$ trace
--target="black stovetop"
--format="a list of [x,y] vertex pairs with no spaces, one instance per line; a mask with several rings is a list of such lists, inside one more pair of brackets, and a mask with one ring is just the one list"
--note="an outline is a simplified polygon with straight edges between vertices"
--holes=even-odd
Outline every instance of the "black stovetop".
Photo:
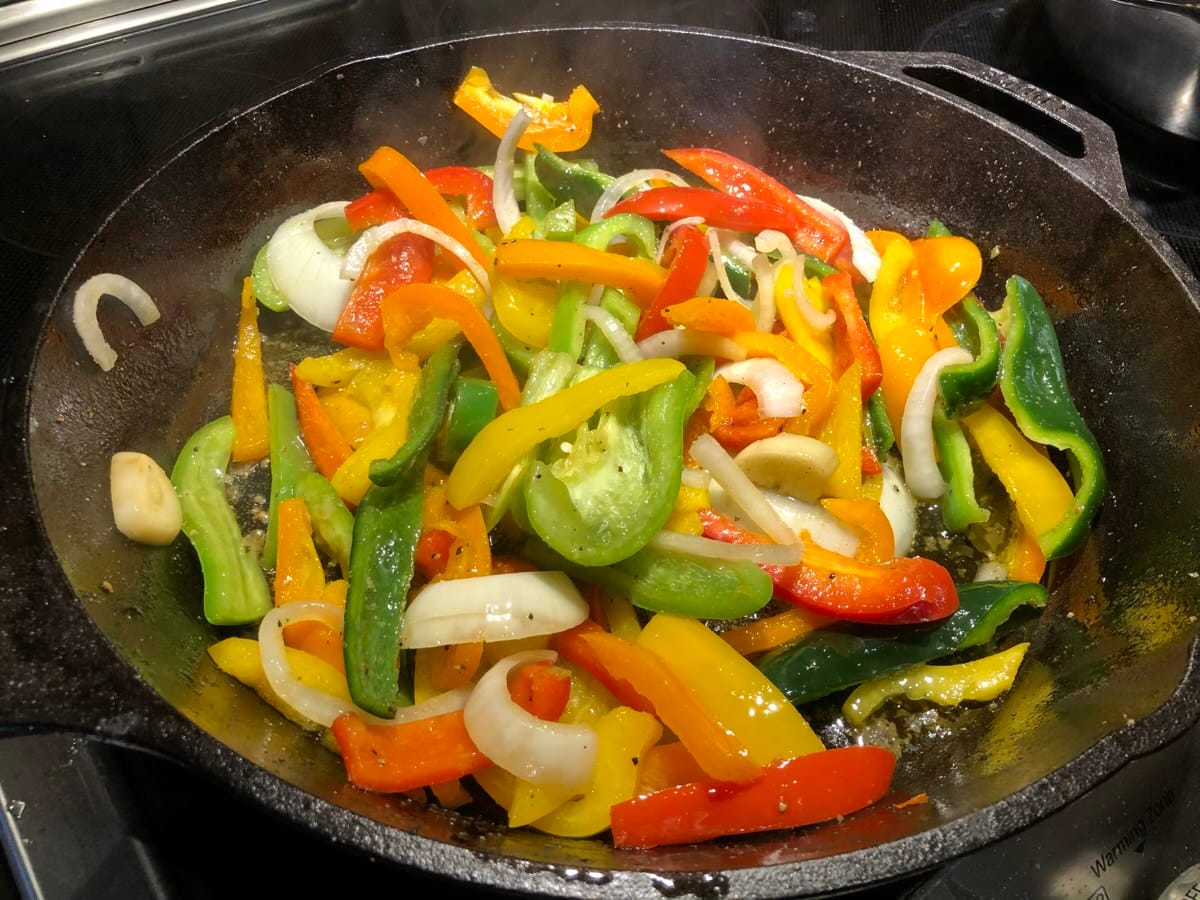
[[[487,28],[604,20],[647,21],[727,29],[833,50],[924,50],[962,53],[1029,80],[1104,117],[1117,130],[1127,182],[1136,208],[1200,274],[1200,188],[1197,184],[1196,148],[1137,124],[1091,95],[1077,75],[1065,69],[1037,2],[962,3],[949,0],[824,0],[790,3],[615,0],[584,5],[564,0],[498,4],[485,0],[260,0],[240,4],[0,67],[0,220],[0,310],[7,324],[49,303],[78,249],[114,205],[152,168],[213,119],[227,116],[330,62]],[[16,842],[5,847],[18,872],[26,896],[209,898],[257,894],[310,896],[434,887],[429,880],[315,840],[168,761],[64,738],[26,737],[0,744],[0,786]],[[932,874],[858,896],[940,898],[1027,895],[1053,884],[1062,897],[1153,897],[1195,856],[1185,786],[1164,787],[1163,772],[1178,771],[1193,753],[1194,734],[1125,771],[1045,824]],[[1076,848],[1079,858],[1065,874],[1047,875],[1045,861]],[[11,327],[0,328],[0,358],[11,354]],[[12,879],[0,882],[0,900],[18,891]]]

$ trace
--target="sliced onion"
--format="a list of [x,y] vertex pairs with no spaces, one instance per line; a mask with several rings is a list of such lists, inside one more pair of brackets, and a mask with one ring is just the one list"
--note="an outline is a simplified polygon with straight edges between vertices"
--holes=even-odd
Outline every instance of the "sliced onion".
[[901,426],[901,448],[906,481],[911,492],[917,499],[928,500],[936,499],[944,493],[946,486],[937,464],[932,427],[932,420],[938,387],[938,374],[947,366],[968,363],[974,358],[967,350],[959,347],[951,347],[936,352],[925,362],[914,381],[905,403]]
[[718,283],[718,269],[724,268],[714,264],[711,257],[711,247],[709,257],[706,263],[705,271],[696,289],[696,296],[700,297],[712,295],[714,290]]
[[709,228],[706,234],[712,260],[715,267],[717,279],[726,298],[740,302],[745,303],[746,299],[736,292],[733,288],[724,264],[723,251],[718,230],[714,228]]
[[401,234],[410,233],[424,237],[437,244],[456,257],[471,273],[486,293],[490,295],[490,281],[486,272],[463,244],[439,229],[411,218],[403,218],[378,225],[365,230],[348,251],[341,267],[341,275],[343,279],[353,280],[359,277],[368,259],[383,243]]
[[586,302],[590,306],[596,306],[600,304],[606,289],[606,285],[602,284],[595,284],[592,288]]
[[756,294],[752,308],[755,312],[757,331],[770,333],[774,328],[776,316],[776,308],[774,296],[775,288],[775,276],[773,264],[765,254],[759,254],[754,257],[751,267],[756,280]]
[[[828,550],[846,556],[855,556],[861,539],[855,532],[821,506],[771,491],[762,490],[763,496],[787,526],[797,535],[806,533],[812,542]],[[753,524],[748,515],[735,503],[720,485],[712,485],[709,489],[709,501],[712,508],[742,526]]]
[[507,235],[520,218],[520,211],[515,192],[514,177],[516,151],[520,140],[531,121],[531,115],[523,105],[511,120],[500,142],[493,171],[493,204],[499,229],[502,235]]
[[464,710],[464,722],[468,735],[479,750],[495,764],[518,777],[535,784],[572,791],[584,790],[589,784],[595,767],[598,740],[595,731],[589,725],[546,722],[524,710],[511,699],[507,682],[510,670],[525,664],[556,661],[557,654],[552,651],[527,651],[509,656],[496,663],[483,675],[471,693]]
[[317,234],[314,227],[318,220],[344,216],[345,201],[326,203],[293,216],[280,225],[267,244],[266,257],[268,271],[272,281],[293,311],[303,319],[323,331],[332,332],[353,286],[341,276],[342,255],[328,247]]
[[801,200],[823,213],[837,219],[846,227],[850,239],[853,265],[868,282],[875,282],[881,261],[878,253],[864,231],[855,224],[844,212],[819,199],[800,195]]
[[603,331],[607,339],[622,362],[627,363],[640,361],[644,358],[636,343],[623,326],[613,314],[599,306],[583,305],[582,314],[584,318],[592,322]]
[[804,397],[804,386],[789,369],[777,360],[766,357],[759,357],[726,364],[717,369],[715,374],[723,377],[727,382],[741,384],[752,388],[757,399],[759,412],[765,418],[791,418],[802,414],[805,408]]
[[703,470],[685,466],[682,471],[681,476],[681,483],[689,487],[707,490],[711,482],[711,477]]
[[755,248],[743,241],[735,237],[722,242],[723,249],[725,253],[748,267],[752,265],[757,254]]
[[159,319],[160,315],[158,308],[147,292],[129,278],[113,273],[102,273],[91,277],[78,288],[74,297],[72,314],[73,322],[86,350],[103,371],[112,370],[118,355],[104,337],[99,326],[97,313],[100,297],[107,295],[112,296],[124,303],[134,314],[143,326],[150,325]]
[[797,534],[787,526],[765,498],[762,491],[752,482],[718,442],[710,434],[702,434],[692,443],[689,452],[693,459],[707,470],[712,477],[759,528],[778,544],[791,544],[797,542]]
[[883,466],[880,506],[892,528],[895,544],[895,553],[897,557],[907,556],[911,550],[916,530],[916,505],[913,497],[899,472],[895,463],[889,460]]
[[1002,581],[1008,579],[1008,569],[1007,565],[999,561],[994,560],[981,563],[977,569],[973,579],[974,582],[981,582]]
[[703,225],[705,221],[703,217],[695,216],[682,218],[671,223],[666,226],[660,239],[658,245],[655,258],[655,262],[661,264],[667,247],[672,236],[678,229],[687,226],[696,226]]
[[617,178],[601,195],[593,209],[590,222],[595,223],[604,219],[606,213],[610,210],[630,191],[653,180],[663,180],[680,187],[687,187],[687,182],[675,173],[662,169],[638,169],[627,173]]
[[698,536],[668,531],[663,531],[650,540],[649,545],[663,551],[677,554],[728,561],[747,561],[762,565],[794,565],[800,562],[803,554],[803,545],[799,542],[791,544],[735,544]]
[[781,263],[789,263],[792,268],[792,284],[794,300],[801,315],[809,326],[817,331],[826,331],[831,328],[837,316],[831,309],[821,313],[813,306],[804,288],[804,275],[803,258],[797,255],[792,241],[780,231],[767,230],[756,236],[756,248],[763,253],[778,252],[781,256]]
[[686,356],[710,356],[723,359],[742,360],[747,356],[745,349],[732,340],[724,336],[685,328],[663,330],[643,340],[636,345],[644,358],[680,358]]
[[588,616],[588,606],[570,579],[562,572],[516,572],[431,583],[416,593],[406,611],[401,646],[412,649],[476,641],[490,642],[524,638],[560,632],[576,626]]

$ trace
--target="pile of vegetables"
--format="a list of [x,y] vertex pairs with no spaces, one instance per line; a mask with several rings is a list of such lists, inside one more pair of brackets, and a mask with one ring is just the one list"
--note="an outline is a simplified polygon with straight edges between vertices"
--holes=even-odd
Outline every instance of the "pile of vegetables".
[[[257,257],[242,292],[229,415],[202,426],[180,451],[169,480],[144,456],[113,459],[116,524],[133,539],[167,544],[182,527],[201,561],[207,621],[238,630],[211,648],[212,660],[302,726],[334,739],[351,783],[368,791],[432,793],[446,807],[491,800],[512,824],[572,838],[610,833],[616,847],[650,847],[816,823],[872,805],[888,793],[895,760],[891,749],[860,743],[827,749],[798,708],[819,698],[844,697],[844,721],[857,727],[896,699],[947,706],[994,699],[1011,686],[1028,645],[1004,640],[1013,611],[1045,604],[1044,567],[1080,546],[1105,488],[1099,448],[1071,399],[1051,319],[1033,284],[1013,275],[995,312],[972,294],[984,266],[978,247],[935,222],[924,237],[860,229],[841,212],[719,149],[665,149],[676,169],[646,168],[614,177],[570,154],[586,146],[598,104],[583,86],[564,100],[498,93],[482,69],[470,70],[453,101],[501,140],[492,166],[421,169],[396,149],[381,146],[359,167],[368,188],[358,199],[325,203],[282,222]],[[331,337],[331,353],[291,361],[290,384],[266,383],[258,318],[292,312]],[[270,501],[259,542],[228,501],[228,483],[266,459],[270,469]],[[972,569],[953,573],[929,552],[931,537],[971,548]],[[81,296],[76,318],[94,325],[97,293],[116,283],[112,278]],[[941,515],[934,535],[917,528],[919,508]]]

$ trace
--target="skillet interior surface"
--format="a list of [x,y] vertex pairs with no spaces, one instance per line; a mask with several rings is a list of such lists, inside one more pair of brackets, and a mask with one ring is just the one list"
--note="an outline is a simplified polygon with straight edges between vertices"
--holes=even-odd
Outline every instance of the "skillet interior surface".
[[[165,701],[212,738],[191,757],[295,820],[378,854],[469,880],[541,892],[591,894],[614,887],[649,896],[668,883],[672,890],[773,894],[834,889],[913,871],[1007,833],[1080,794],[1129,756],[1170,736],[1195,714],[1192,645],[1200,603],[1200,495],[1187,480],[1200,467],[1199,376],[1194,357],[1200,338],[1194,288],[1130,214],[1072,173],[1069,159],[937,92],[858,61],[742,37],[635,29],[566,29],[465,39],[346,65],[243,114],[204,137],[151,177],[117,210],[82,254],[47,324],[30,377],[28,449],[36,500],[48,541],[82,605],[119,654]],[[887,801],[856,816],[811,829],[645,853],[618,853],[600,841],[569,841],[497,828],[487,821],[349,789],[339,761],[213,667],[204,650],[221,636],[200,615],[199,566],[183,537],[164,550],[132,546],[113,530],[107,495],[107,460],[116,450],[141,449],[168,468],[190,432],[226,410],[239,285],[256,251],[285,216],[329,199],[350,199],[364,190],[355,168],[378,144],[391,144],[422,166],[490,163],[497,143],[449,103],[454,86],[472,63],[486,67],[498,84],[565,94],[576,83],[588,84],[603,108],[587,153],[609,172],[656,164],[663,146],[715,146],[748,159],[803,193],[824,197],[865,226],[917,232],[936,216],[984,248],[986,275],[978,293],[995,307],[1008,274],[1025,274],[1053,306],[1073,393],[1105,452],[1111,491],[1087,547],[1053,569],[1050,606],[1028,632],[1034,646],[1015,688],[1003,701],[916,726]],[[155,296],[164,316],[148,329],[106,306],[101,320],[121,359],[105,374],[90,362],[70,326],[70,292],[101,270],[125,273]],[[259,321],[278,346],[324,346],[290,316],[263,312]],[[268,377],[284,382],[288,352],[271,357]],[[1142,723],[1176,692],[1169,720]],[[921,792],[932,802],[896,809],[893,802]]]

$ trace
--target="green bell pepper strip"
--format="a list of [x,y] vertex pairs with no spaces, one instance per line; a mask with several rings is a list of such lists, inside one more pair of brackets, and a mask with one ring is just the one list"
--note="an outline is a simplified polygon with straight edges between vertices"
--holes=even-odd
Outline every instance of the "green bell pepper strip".
[[386,487],[397,483],[412,465],[417,456],[425,451],[436,435],[443,422],[449,401],[451,387],[458,374],[458,347],[455,342],[441,345],[428,359],[422,370],[418,389],[409,414],[407,439],[390,459],[371,462],[368,476],[375,485]]
[[932,420],[933,433],[939,456],[938,465],[947,489],[941,503],[943,522],[948,530],[955,533],[964,533],[970,525],[988,521],[990,514],[988,510],[980,506],[976,498],[974,483],[974,469],[970,445],[960,425],[947,417],[940,409],[935,409]]
[[888,418],[881,388],[875,390],[864,410],[864,437],[868,440],[878,459],[882,460],[895,443],[895,435]]
[[1067,555],[1082,543],[1106,491],[1106,475],[1099,445],[1072,399],[1055,331],[1044,303],[1032,284],[1017,275],[1006,282],[1007,295],[1002,314],[1006,321],[1004,346],[1002,354],[1000,385],[1005,402],[1021,432],[1032,441],[1057,448],[1067,454],[1074,490],[1075,502],[1061,522],[1039,536],[1039,543],[1048,560]]
[[322,550],[337,563],[344,576],[349,574],[349,563],[354,521],[354,517],[329,480],[315,471],[302,473],[297,480],[296,495],[304,501],[312,524],[315,541]]
[[544,237],[544,222],[547,215],[557,204],[566,201],[560,201],[543,186],[535,170],[535,154],[525,154],[524,159],[524,211],[535,223],[534,237]]
[[804,258],[804,271],[806,276],[811,277],[815,277],[821,280],[838,272],[837,268],[827,263],[816,257],[806,255]]
[[619,237],[627,239],[637,251],[638,255],[646,259],[654,260],[657,253],[657,237],[654,223],[644,217],[629,213],[612,216],[601,221],[587,226],[576,237],[576,242],[594,249],[606,250],[611,242]]
[[263,566],[274,567],[277,549],[278,505],[280,501],[295,497],[298,479],[304,473],[316,470],[301,436],[295,399],[285,387],[272,383],[267,389],[269,432],[269,451],[271,483],[268,525],[262,555]]
[[974,356],[972,362],[948,366],[941,370],[938,377],[939,390],[946,413],[952,419],[973,411],[988,398],[996,386],[1000,373],[1001,347],[998,330],[992,317],[973,295],[968,295],[945,314],[945,319],[959,344]]
[[234,438],[234,424],[227,415],[210,423],[193,434],[181,451],[173,468],[171,480],[179,499],[183,517],[183,531],[195,548],[203,574],[203,610],[208,622],[215,625],[237,625],[258,622],[273,606],[266,580],[253,551],[245,541],[224,491],[224,474],[230,460]]
[[624,397],[601,409],[595,427],[581,426],[565,455],[554,440],[546,443],[552,448],[545,459],[535,459],[524,489],[525,511],[533,531],[560,555],[581,566],[604,566],[628,558],[646,545],[668,520],[680,488],[683,454],[683,433],[695,384],[695,377],[686,369],[671,381],[636,396]]
[[587,320],[582,315],[587,296],[584,286],[577,282],[569,282],[561,289],[555,310],[547,346],[549,350],[566,354],[574,361],[578,361],[584,347]]
[[574,579],[597,585],[613,595],[627,598],[635,606],[656,613],[660,612],[708,620],[728,620],[740,618],[762,609],[771,600],[772,588],[770,577],[751,562],[714,560],[672,554],[648,547],[611,566],[585,567],[569,562],[537,539],[531,539],[522,546],[522,554],[539,566],[564,572]]
[[752,298],[753,284],[751,271],[738,259],[726,256],[724,260],[724,267],[732,289],[743,298]]
[[512,335],[499,321],[498,317],[492,317],[491,325],[516,375],[523,377],[528,375],[531,362],[537,350],[522,342]]
[[422,526],[424,452],[418,454],[396,483],[389,486],[373,485],[366,493],[356,512],[350,559],[343,642],[347,682],[352,700],[362,708],[380,717],[390,717],[398,707],[413,703],[406,658],[400,647],[407,597],[414,570],[414,557]]
[[926,237],[929,238],[945,237],[952,236],[952,232],[941,220],[933,219],[927,228]]
[[[583,365],[599,368],[609,368],[619,363],[620,359],[606,334],[599,327],[593,326],[584,330],[586,335],[583,346],[582,361]],[[603,309],[612,314],[631,336],[636,332],[638,322],[642,314],[642,309],[623,295],[620,291],[606,287],[599,305]]]
[[288,302],[278,290],[270,276],[267,261],[267,243],[255,255],[251,271],[251,280],[255,296],[259,303],[268,309],[278,312],[283,311],[289,308]]
[[543,226],[544,237],[551,240],[570,241],[575,240],[577,220],[574,200],[568,200],[556,206],[545,215]]
[[768,654],[755,664],[795,705],[803,704],[866,681],[913,665],[948,656],[960,650],[987,643],[1018,608],[1024,606],[1043,607],[1047,599],[1046,589],[1038,584],[1026,582],[981,582],[957,586],[959,606],[953,614],[932,628],[907,628],[886,633],[823,629]]
[[463,450],[486,425],[495,418],[499,405],[498,392],[494,383],[485,379],[460,376],[454,383],[443,427],[436,438],[435,457],[438,464],[445,469],[452,467]]
[[534,168],[537,176],[546,190],[560,203],[570,199],[574,201],[577,211],[586,218],[590,218],[594,208],[603,192],[615,181],[613,177],[575,162],[569,162],[538,144]]

